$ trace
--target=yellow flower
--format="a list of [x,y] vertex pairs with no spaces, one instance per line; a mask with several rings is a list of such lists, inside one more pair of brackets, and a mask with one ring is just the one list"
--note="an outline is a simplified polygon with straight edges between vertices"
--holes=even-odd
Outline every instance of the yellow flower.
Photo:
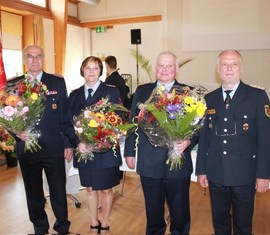
[[95,120],[91,119],[88,125],[90,127],[98,127],[98,124]]
[[193,110],[190,106],[186,106],[185,109],[187,113],[191,113]]
[[206,109],[206,105],[204,103],[200,102],[198,102],[197,114],[199,117],[203,117],[205,113]]
[[35,101],[38,99],[38,94],[34,92],[31,94],[31,99]]
[[198,104],[196,103],[191,103],[190,106],[192,109],[192,110],[196,110],[198,106]]
[[161,94],[159,95],[163,94],[164,90],[165,92],[165,87],[166,86],[162,85],[158,87],[157,90],[158,94]]
[[184,98],[184,102],[187,104],[191,104],[195,102],[194,101],[193,97],[189,96],[187,96]]

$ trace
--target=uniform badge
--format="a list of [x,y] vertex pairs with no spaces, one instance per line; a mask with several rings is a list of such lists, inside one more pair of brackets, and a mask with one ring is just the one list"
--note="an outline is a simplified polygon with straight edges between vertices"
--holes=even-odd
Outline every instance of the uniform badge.
[[248,123],[244,123],[243,126],[243,130],[246,131],[249,129],[249,124]]
[[57,104],[55,103],[54,102],[51,106],[53,110],[57,109]]
[[213,126],[210,122],[208,126],[211,130]]
[[268,117],[270,117],[270,109],[269,105],[266,105],[264,106],[265,110],[265,115]]
[[207,114],[215,114],[216,113],[215,109],[209,109],[208,111],[207,109]]

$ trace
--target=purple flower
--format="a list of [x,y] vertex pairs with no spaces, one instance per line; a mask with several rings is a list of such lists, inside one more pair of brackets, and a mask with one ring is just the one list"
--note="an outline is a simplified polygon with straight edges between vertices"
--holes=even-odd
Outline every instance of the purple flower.
[[171,113],[175,112],[175,108],[173,104],[169,103],[166,107],[166,111],[169,113]]
[[169,117],[172,121],[173,120],[176,118],[176,115],[173,113],[169,113]]
[[182,109],[182,105],[178,103],[174,105],[177,112],[181,110]]

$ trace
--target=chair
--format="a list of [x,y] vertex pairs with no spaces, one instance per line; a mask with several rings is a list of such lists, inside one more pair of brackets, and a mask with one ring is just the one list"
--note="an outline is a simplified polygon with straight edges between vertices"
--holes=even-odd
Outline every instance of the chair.
[[126,85],[130,88],[130,92],[132,92],[132,75],[130,74],[122,74],[120,75],[124,78]]

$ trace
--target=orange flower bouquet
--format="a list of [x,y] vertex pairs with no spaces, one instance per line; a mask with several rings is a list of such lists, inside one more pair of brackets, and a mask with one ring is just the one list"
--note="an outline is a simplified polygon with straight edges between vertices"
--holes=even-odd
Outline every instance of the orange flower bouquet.
[[[85,162],[94,158],[93,152],[105,152],[111,149],[114,151],[114,155],[116,156],[116,149],[122,141],[124,141],[128,131],[134,127],[134,124],[130,123],[124,122],[123,117],[125,116],[124,113],[129,112],[126,108],[118,104],[114,104],[110,103],[108,97],[100,100],[95,104],[88,107],[84,109],[78,117],[74,117],[74,125],[75,131],[81,141],[86,144],[89,150],[87,153],[82,153],[77,150],[76,153],[79,157],[79,161],[84,160]],[[122,113],[124,115],[119,115]]]
[[31,81],[26,75],[24,80],[18,83],[14,84],[7,84],[6,90],[0,92],[0,121],[1,125],[9,131],[15,134],[25,131],[29,131],[29,138],[25,144],[25,151],[30,150],[31,152],[36,151],[40,148],[38,143],[38,139],[40,136],[40,132],[34,129],[35,125],[39,121],[43,114],[45,109],[45,95],[47,91],[47,87],[36,79]]

